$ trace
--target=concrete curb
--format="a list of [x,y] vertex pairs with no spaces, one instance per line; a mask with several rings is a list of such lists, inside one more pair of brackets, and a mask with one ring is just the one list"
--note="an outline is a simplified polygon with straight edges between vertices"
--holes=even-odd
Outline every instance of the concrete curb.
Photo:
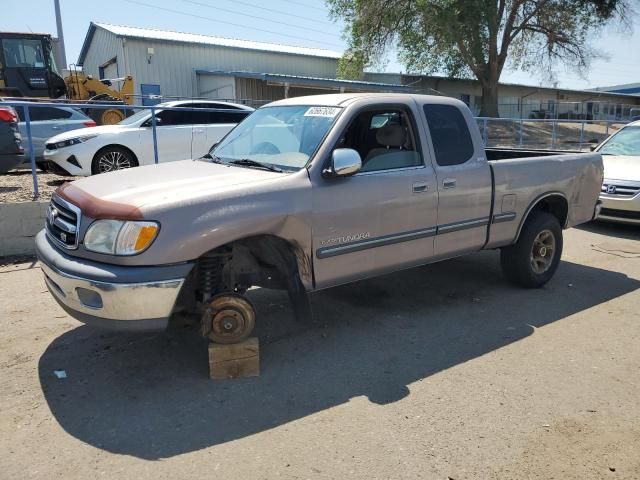
[[30,202],[6,203],[0,203],[0,257],[19,255],[33,255],[35,252],[34,236],[44,227],[47,207],[49,203],[48,201],[34,201]]

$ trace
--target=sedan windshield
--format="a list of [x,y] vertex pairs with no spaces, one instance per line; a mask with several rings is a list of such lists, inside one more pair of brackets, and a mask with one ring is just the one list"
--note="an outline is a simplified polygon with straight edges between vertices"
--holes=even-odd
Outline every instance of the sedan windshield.
[[615,155],[636,156],[640,156],[640,126],[636,127],[625,127],[607,141],[599,151],[603,155]]
[[209,155],[222,162],[248,166],[261,164],[288,171],[295,171],[305,167],[341,111],[341,107],[310,106],[284,106],[264,107],[254,112],[235,128],[211,151]]
[[149,111],[150,110],[144,109],[143,109],[119,122],[119,125],[131,125],[144,118],[150,116]]

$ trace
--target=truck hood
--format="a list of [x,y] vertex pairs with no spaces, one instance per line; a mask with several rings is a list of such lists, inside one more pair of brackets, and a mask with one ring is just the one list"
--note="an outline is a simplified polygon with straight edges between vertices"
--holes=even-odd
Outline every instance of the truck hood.
[[131,129],[138,129],[135,127],[127,126],[114,124],[116,125],[106,125],[93,127],[81,128],[68,131],[54,136],[49,139],[47,143],[54,143],[81,136],[98,135],[112,133],[120,133],[124,130]]
[[214,196],[219,197],[227,192],[237,195],[239,189],[245,196],[252,186],[266,182],[276,181],[288,174],[255,169],[225,165],[193,160],[184,160],[140,167],[97,175],[72,182],[70,186],[72,190],[77,191],[83,196],[88,196],[113,205],[117,204],[140,210],[167,204],[188,203],[202,197],[209,198]]
[[607,155],[603,155],[604,173],[604,177],[607,179],[640,181],[640,156],[629,156]]

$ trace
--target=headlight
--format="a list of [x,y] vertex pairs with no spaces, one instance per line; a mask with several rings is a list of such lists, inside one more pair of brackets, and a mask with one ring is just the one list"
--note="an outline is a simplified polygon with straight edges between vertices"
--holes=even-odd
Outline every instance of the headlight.
[[98,135],[87,135],[73,138],[53,143],[56,148],[62,148],[71,146],[86,142],[86,141],[96,137]]
[[148,248],[152,243],[156,237],[159,230],[159,226],[156,222],[144,221],[98,220],[91,224],[84,237],[84,245],[86,249],[95,252],[116,255],[134,255],[140,253]]

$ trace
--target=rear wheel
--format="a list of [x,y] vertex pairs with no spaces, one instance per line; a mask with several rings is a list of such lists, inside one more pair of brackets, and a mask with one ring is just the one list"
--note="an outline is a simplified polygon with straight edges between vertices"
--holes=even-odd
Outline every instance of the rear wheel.
[[97,174],[130,168],[138,166],[138,162],[134,155],[128,150],[121,147],[113,146],[111,147],[107,147],[99,151],[94,157],[92,164],[92,174]]
[[541,211],[531,213],[523,228],[516,244],[501,249],[501,266],[506,277],[514,283],[527,288],[537,288],[547,283],[554,275],[560,261],[563,245],[562,230],[558,219],[551,214]]

